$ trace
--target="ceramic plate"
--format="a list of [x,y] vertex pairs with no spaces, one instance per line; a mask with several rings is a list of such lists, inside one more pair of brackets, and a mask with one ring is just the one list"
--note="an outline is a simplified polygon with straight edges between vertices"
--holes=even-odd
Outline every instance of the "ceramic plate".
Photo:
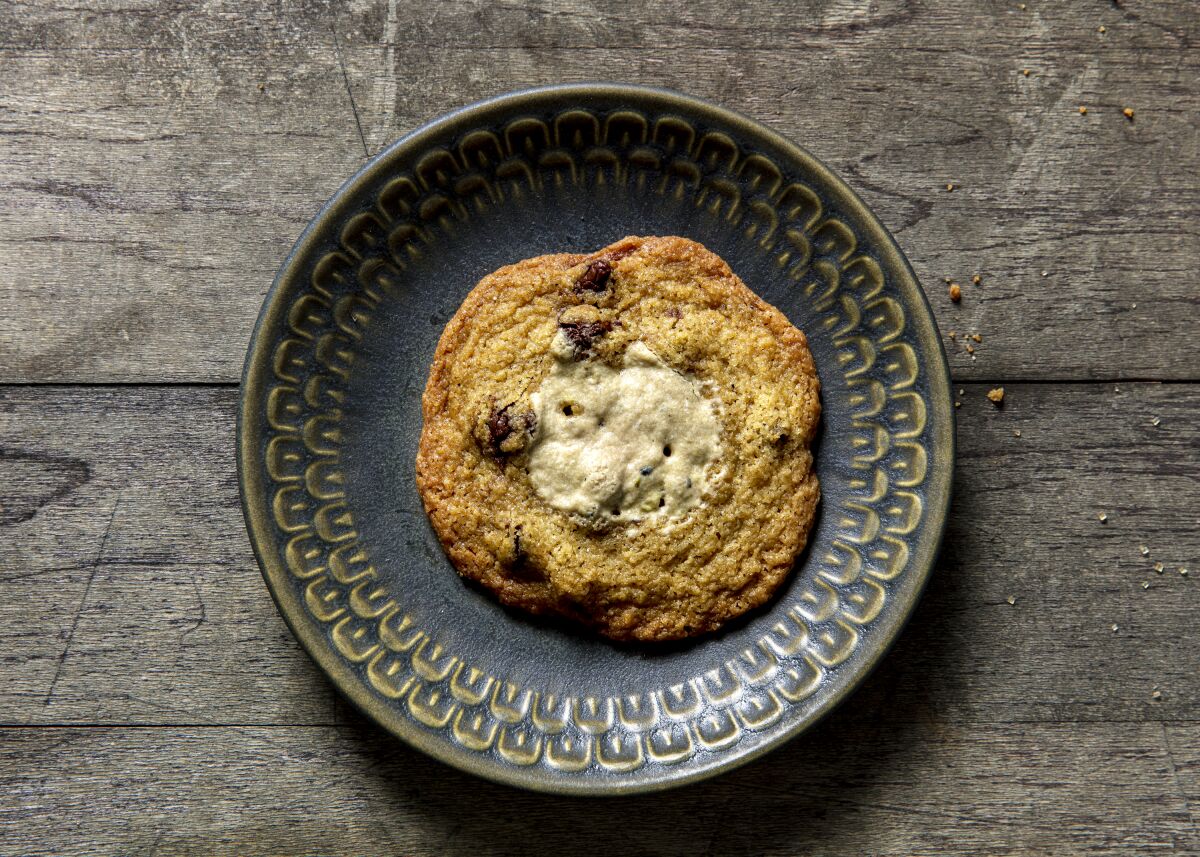
[[[798,734],[847,696],[884,654],[913,608],[935,559],[948,505],[954,454],[952,394],[935,324],[915,276],[888,232],[846,185],[803,149],[747,118],[702,101],[660,90],[614,85],[568,85],[518,92],[467,107],[433,121],[384,150],[341,188],[301,235],[266,298],[245,365],[238,440],[242,495],[250,536],[269,588],[297,638],[343,693],[385,729],[449,764],[499,782],[559,793],[632,793],[694,781],[745,762]],[[550,252],[588,252],[627,235],[683,235],[703,243],[807,335],[822,381],[823,425],[816,456],[823,497],[808,549],[774,601],[718,634],[671,646],[629,646],[509,611],[458,577],[430,528],[414,485],[414,462],[421,425],[420,398],[441,328],[481,277],[504,264]]]

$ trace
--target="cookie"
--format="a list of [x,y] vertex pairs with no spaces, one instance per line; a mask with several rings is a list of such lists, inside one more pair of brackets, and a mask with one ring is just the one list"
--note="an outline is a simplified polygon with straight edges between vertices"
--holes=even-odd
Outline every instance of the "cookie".
[[699,244],[679,237],[628,237],[590,255],[550,254],[505,267],[487,276],[472,290],[441,335],[423,397],[424,424],[416,463],[417,484],[432,525],[458,573],[491,590],[502,603],[535,613],[568,616],[615,640],[672,640],[705,633],[766,602],[788,574],[806,542],[820,494],[810,448],[820,417],[819,384],[804,335],[742,283],[723,260]]

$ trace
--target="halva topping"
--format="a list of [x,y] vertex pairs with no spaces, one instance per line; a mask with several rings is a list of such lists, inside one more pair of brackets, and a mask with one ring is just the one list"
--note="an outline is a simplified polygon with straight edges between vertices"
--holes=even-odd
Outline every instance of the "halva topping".
[[553,507],[568,513],[591,518],[606,517],[614,522],[638,521],[651,516],[678,517],[700,503],[710,466],[719,455],[720,426],[711,402],[703,395],[698,382],[670,368],[640,340],[627,347],[620,369],[583,356],[561,329],[553,343],[554,366],[532,398],[537,430],[529,455],[529,475],[538,494]]

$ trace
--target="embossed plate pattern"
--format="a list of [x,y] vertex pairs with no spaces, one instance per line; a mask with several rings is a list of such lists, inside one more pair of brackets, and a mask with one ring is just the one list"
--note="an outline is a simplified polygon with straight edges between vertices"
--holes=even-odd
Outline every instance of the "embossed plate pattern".
[[[954,449],[950,385],[936,327],[912,270],[885,229],[844,184],[807,153],[762,126],[704,102],[660,90],[614,85],[570,85],[510,94],[450,113],[392,145],[343,186],[299,238],[265,302],[246,362],[239,425],[239,468],[248,528],[269,588],[298,639],[341,691],[385,728],[439,759],[497,781],[560,793],[625,793],[658,789],[704,777],[748,760],[803,730],[847,695],[884,653],[912,609],[933,563],[948,506]],[[824,501],[807,550],[778,599],[717,635],[670,647],[628,647],[507,611],[456,576],[425,519],[412,477],[423,385],[441,328],[476,281],[502,264],[545,253],[596,249],[627,234],[677,234],[697,239],[724,257],[747,283],[807,333],[823,384],[823,432],[816,455]]]

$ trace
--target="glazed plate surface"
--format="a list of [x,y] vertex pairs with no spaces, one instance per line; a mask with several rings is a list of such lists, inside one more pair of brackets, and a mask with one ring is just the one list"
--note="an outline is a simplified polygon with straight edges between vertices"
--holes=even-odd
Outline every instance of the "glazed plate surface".
[[[266,299],[246,360],[238,437],[239,478],[250,536],[270,590],[295,635],[340,690],[385,729],[441,760],[495,781],[562,794],[630,793],[671,787],[736,766],[795,736],[844,699],[886,652],[911,612],[932,568],[947,513],[954,456],[954,427],[948,371],[933,318],[912,270],[886,230],[846,185],[804,150],[751,120],[705,102],[654,88],[581,84],[516,92],[449,113],[390,146],[343,186],[300,236]],[[572,627],[511,612],[457,576],[428,524],[413,481],[423,387],[441,329],[479,278],[503,265],[550,252],[590,252],[626,235],[679,235],[702,242],[806,334],[822,381],[823,426],[815,453],[823,500],[807,549],[774,601],[715,635],[668,646],[620,646]]]

